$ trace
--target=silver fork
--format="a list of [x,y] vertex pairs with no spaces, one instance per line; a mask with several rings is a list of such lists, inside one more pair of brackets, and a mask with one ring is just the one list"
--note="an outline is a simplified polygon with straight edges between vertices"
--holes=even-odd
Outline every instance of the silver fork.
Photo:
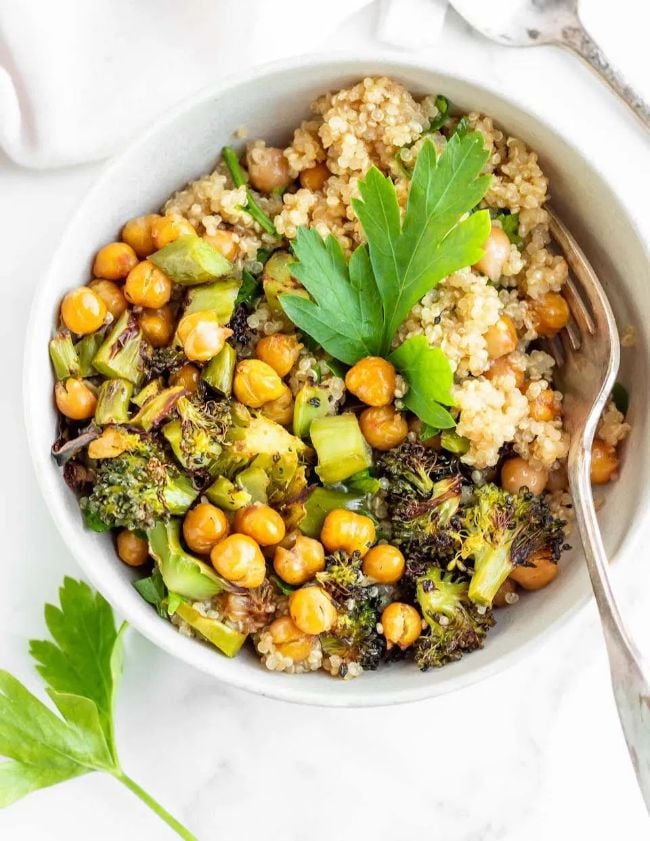
[[550,211],[551,233],[563,252],[570,269],[570,278],[565,288],[572,318],[566,329],[548,345],[557,363],[556,383],[564,395],[564,422],[571,439],[568,461],[568,476],[577,522],[603,630],[609,660],[612,685],[624,734],[646,807],[650,810],[650,670],[628,635],[616,605],[609,581],[607,559],[596,515],[590,480],[591,447],[599,418],[611,392],[618,370],[620,358],[619,338],[612,310],[596,275],[576,241],[556,216]]

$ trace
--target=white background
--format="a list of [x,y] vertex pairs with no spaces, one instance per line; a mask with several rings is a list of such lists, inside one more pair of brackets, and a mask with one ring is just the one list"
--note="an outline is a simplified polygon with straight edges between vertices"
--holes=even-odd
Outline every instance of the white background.
[[[124,767],[202,839],[310,841],[393,841],[417,835],[435,841],[507,841],[585,838],[595,841],[648,839],[650,826],[628,761],[609,688],[607,666],[594,609],[590,608],[520,665],[460,694],[403,708],[346,711],[296,707],[230,690],[178,663],[132,632],[127,637],[125,675],[119,698],[117,730]],[[34,173],[0,159],[0,288],[5,297],[0,332],[4,360],[0,390],[0,426],[3,451],[0,516],[3,574],[0,589],[0,665],[38,688],[27,653],[27,638],[43,635],[42,604],[54,597],[64,574],[79,575],[44,507],[27,453],[21,409],[21,360],[25,326],[34,288],[72,211],[99,171],[98,165]],[[438,47],[422,58],[434,66],[465,72],[506,93],[528,94],[530,109],[553,120],[611,182],[648,237],[648,140],[617,102],[574,58],[553,48],[508,50],[491,46],[449,15]],[[0,814],[0,838],[15,841],[38,839],[163,841],[174,836],[116,782],[93,775],[33,795]],[[596,35],[650,98],[646,35],[650,16],[637,11],[643,4],[628,1],[583,3]],[[642,582],[629,580],[623,562],[617,570],[617,589],[640,646],[649,652],[650,574]],[[377,10],[367,8],[321,46],[326,51],[372,41]]]

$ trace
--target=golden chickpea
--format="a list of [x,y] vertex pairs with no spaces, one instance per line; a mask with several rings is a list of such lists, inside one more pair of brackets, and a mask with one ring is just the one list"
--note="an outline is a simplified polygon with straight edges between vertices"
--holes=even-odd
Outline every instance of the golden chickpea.
[[143,565],[147,562],[149,555],[148,544],[146,540],[138,536],[131,531],[124,529],[118,533],[116,540],[117,553],[120,559],[126,564],[132,567],[139,567]]
[[294,399],[290,388],[285,385],[282,394],[277,398],[264,404],[261,408],[261,412],[264,416],[277,423],[283,426],[288,426],[293,422],[294,404]]
[[301,187],[313,191],[318,191],[322,189],[325,183],[331,174],[327,166],[324,162],[320,162],[311,167],[301,171],[299,178]]
[[568,486],[568,481],[567,468],[565,463],[561,463],[560,466],[554,469],[549,473],[549,477],[547,481],[546,489],[550,492],[563,491],[567,490]]
[[396,381],[396,372],[394,366],[386,360],[379,357],[366,357],[355,364],[346,374],[345,383],[347,390],[357,397],[364,403],[373,407],[384,407],[391,403],[394,397]]
[[196,392],[198,388],[200,380],[200,372],[198,368],[190,363],[186,363],[169,377],[170,386],[182,386],[187,392],[191,394]]
[[439,450],[441,449],[441,444],[440,435],[434,435],[424,440],[421,439],[422,430],[424,425],[420,419],[414,416],[409,419],[408,424],[409,433],[410,432],[414,433],[425,448]]
[[523,369],[514,365],[511,359],[507,354],[494,360],[491,364],[490,368],[484,374],[485,378],[491,381],[495,381],[496,379],[508,376],[514,378],[516,388],[520,389],[524,386],[525,380],[525,374]]
[[243,534],[230,534],[213,547],[210,553],[211,562],[218,573],[228,580],[239,586],[246,588],[255,588],[260,586],[265,579],[266,571],[266,562],[259,546],[251,537]]
[[484,336],[489,359],[496,359],[510,353],[516,349],[517,345],[517,336],[516,329],[512,320],[509,316],[503,315],[495,324],[488,328]]
[[127,303],[121,287],[113,281],[101,279],[95,279],[88,284],[89,288],[93,290],[103,301],[108,311],[114,319],[118,319],[127,308]]
[[223,511],[209,503],[200,503],[186,513],[183,523],[183,537],[189,549],[200,554],[208,554],[216,544],[229,534],[229,523]]
[[493,599],[492,606],[498,608],[502,608],[507,606],[513,602],[513,595],[516,594],[517,586],[514,580],[509,577],[501,584]]
[[534,468],[521,457],[513,457],[505,461],[501,469],[501,483],[503,488],[511,494],[517,494],[524,486],[534,494],[539,495],[545,489],[548,478],[548,472],[542,468]]
[[251,185],[261,193],[270,193],[284,190],[291,181],[288,162],[281,148],[263,146],[261,147],[252,147],[248,152],[246,158],[247,167]]
[[228,230],[218,229],[212,234],[204,234],[203,239],[219,251],[227,260],[232,261],[236,258],[238,251],[238,245],[234,234]]
[[274,570],[281,579],[291,585],[299,585],[308,581],[318,572],[325,568],[325,555],[323,545],[318,541],[303,535],[298,535],[292,547],[288,548],[279,545],[275,550],[273,558]]
[[156,309],[144,309],[139,316],[139,324],[145,339],[155,348],[166,347],[171,341],[174,334],[174,309],[168,304]]
[[124,288],[125,297],[130,304],[147,308],[158,309],[168,303],[171,297],[172,289],[172,282],[164,273],[148,260],[144,260],[132,269],[127,278]]
[[63,299],[61,306],[61,316],[64,323],[70,331],[79,335],[85,335],[96,331],[102,326],[106,317],[107,309],[106,305],[98,293],[88,287],[82,286],[69,292]]
[[154,246],[154,250],[158,250],[182,236],[189,235],[196,235],[196,231],[191,223],[184,218],[178,215],[167,215],[154,218],[151,223],[151,238]]
[[64,381],[57,382],[55,386],[55,400],[58,410],[67,417],[73,420],[83,420],[93,416],[96,408],[97,399],[93,391],[82,379],[69,378]]
[[303,346],[294,334],[288,335],[278,333],[260,338],[255,350],[256,357],[268,365],[281,377],[286,376],[295,364]]
[[539,336],[550,337],[555,335],[570,321],[570,311],[566,299],[560,294],[556,292],[547,292],[538,299],[528,301],[532,316],[533,326]]
[[121,237],[124,242],[131,246],[135,253],[140,259],[144,259],[153,253],[156,249],[152,236],[152,226],[155,221],[161,218],[159,214],[148,214],[129,220],[124,226],[121,233]]
[[335,624],[337,620],[337,611],[329,596],[322,588],[315,586],[309,586],[294,591],[289,598],[289,610],[292,620],[303,633],[315,635],[330,630]]
[[537,590],[546,586],[554,580],[559,571],[559,566],[552,558],[548,552],[544,550],[540,550],[529,558],[529,562],[531,566],[516,565],[509,577],[526,590]]
[[422,621],[419,613],[413,606],[398,602],[392,602],[383,611],[381,617],[382,630],[389,649],[395,645],[404,650],[414,643],[420,636],[422,628]]
[[398,446],[404,441],[408,434],[408,424],[403,413],[396,411],[392,405],[380,407],[371,407],[363,411],[359,418],[359,424],[364,437],[372,448],[382,451],[386,451]]
[[119,456],[128,449],[129,443],[129,433],[126,432],[116,427],[108,426],[103,431],[100,437],[90,442],[88,446],[88,454],[90,458],[95,459],[111,458]]
[[619,462],[615,447],[597,438],[593,442],[591,454],[591,480],[592,484],[605,484],[615,478],[618,472]]
[[138,258],[132,247],[124,242],[114,242],[105,246],[98,251],[94,261],[92,270],[95,277],[111,280],[120,280],[126,278],[129,273],[138,263]]
[[192,313],[185,316],[180,320],[177,329],[177,334],[188,359],[194,361],[209,361],[221,351],[226,341],[232,334],[232,330],[220,324],[218,316],[215,312],[207,310]]
[[269,506],[264,504],[256,504],[238,510],[235,514],[233,522],[233,528],[236,532],[247,535],[252,538],[261,546],[270,546],[278,543],[285,537],[285,524],[280,514]]
[[288,657],[295,662],[299,662],[308,658],[313,648],[316,639],[314,635],[305,634],[299,629],[290,616],[283,616],[274,620],[269,627],[269,631],[276,650],[284,657]]
[[329,512],[325,518],[320,535],[320,539],[325,548],[330,552],[341,550],[350,553],[357,551],[364,557],[376,540],[376,532],[374,522],[369,517],[344,509],[336,509]]
[[484,256],[473,266],[476,270],[485,275],[492,281],[497,281],[501,276],[503,268],[510,253],[511,244],[507,235],[499,225],[493,223],[491,227],[491,232],[484,246]]
[[256,360],[242,360],[237,364],[233,383],[233,389],[236,399],[243,404],[252,408],[259,408],[266,403],[279,398],[283,395],[285,386],[281,379],[274,369],[264,361]]
[[526,394],[529,404],[529,414],[532,419],[538,421],[550,421],[560,415],[560,407],[551,388],[547,388],[542,390],[538,390],[538,385],[534,383],[527,388]]
[[364,575],[378,583],[385,584],[395,583],[402,577],[405,567],[405,557],[397,547],[386,544],[380,544],[370,549],[364,558],[362,568]]

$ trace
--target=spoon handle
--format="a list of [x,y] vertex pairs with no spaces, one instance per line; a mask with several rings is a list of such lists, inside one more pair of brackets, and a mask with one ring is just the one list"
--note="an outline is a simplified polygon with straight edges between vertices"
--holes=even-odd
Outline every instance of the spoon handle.
[[630,108],[646,129],[650,130],[650,108],[638,92],[632,88],[618,71],[610,62],[599,46],[580,23],[577,19],[575,24],[563,27],[559,40],[560,44],[575,52],[579,56],[591,67]]

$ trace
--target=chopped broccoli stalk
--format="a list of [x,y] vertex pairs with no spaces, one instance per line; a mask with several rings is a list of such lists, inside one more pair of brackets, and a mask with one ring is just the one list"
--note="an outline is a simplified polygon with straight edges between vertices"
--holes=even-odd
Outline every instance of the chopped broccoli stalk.
[[118,320],[106,339],[100,347],[94,357],[92,363],[96,371],[108,378],[119,378],[128,380],[138,386],[144,377],[144,363],[143,354],[144,340],[136,316],[127,309]]
[[178,238],[147,258],[169,277],[175,283],[185,286],[193,286],[210,282],[232,270],[232,264],[212,245],[198,236],[192,235],[186,235]]
[[225,477],[221,476],[216,479],[205,491],[208,500],[218,507],[228,511],[236,511],[251,504],[252,498],[250,493]]
[[75,347],[79,360],[79,376],[84,377],[90,377],[96,375],[97,371],[93,364],[94,358],[105,339],[106,333],[106,328],[102,330],[86,335],[76,343]]
[[422,670],[442,666],[449,662],[460,659],[463,654],[482,647],[486,632],[495,623],[489,610],[482,612],[469,598],[467,581],[455,579],[452,574],[444,572],[436,567],[432,567],[417,580],[416,597],[427,626],[427,632],[420,637],[415,648],[415,660]]
[[140,390],[131,398],[131,402],[139,408],[142,408],[146,402],[161,393],[164,388],[164,384],[162,378],[156,378],[150,382]]
[[172,411],[181,397],[185,394],[185,389],[181,386],[172,386],[161,391],[154,397],[146,401],[131,421],[131,425],[149,431],[155,426],[162,422]]
[[279,299],[282,294],[289,293],[308,298],[308,293],[300,283],[291,275],[290,266],[294,259],[288,251],[275,251],[264,266],[262,278],[262,283],[265,297],[273,316],[287,320]]
[[361,432],[357,418],[353,413],[345,413],[340,415],[317,418],[312,421],[310,431],[312,442],[318,457],[318,464],[316,471],[324,484],[335,484],[372,465],[372,452]]
[[95,414],[95,422],[100,425],[128,423],[129,418],[129,406],[134,387],[133,383],[122,379],[112,379],[103,381],[99,389]]
[[205,367],[201,375],[201,379],[209,385],[213,389],[221,393],[226,397],[230,397],[232,390],[232,386],[237,359],[237,354],[235,349],[229,343],[225,343],[221,351],[214,357],[210,361]]
[[354,474],[345,481],[345,487],[350,492],[357,492],[363,494],[374,494],[378,492],[381,486],[379,479],[372,475],[369,468]]
[[184,311],[185,315],[201,311],[210,311],[216,313],[220,324],[224,325],[228,323],[232,317],[235,307],[235,303],[240,286],[240,281],[235,278],[224,278],[224,279],[193,288],[188,291],[187,299]]
[[345,509],[355,511],[363,510],[365,499],[365,494],[351,493],[317,486],[310,491],[309,495],[304,503],[297,503],[300,508],[298,515],[298,527],[302,533],[310,537],[319,538],[325,518],[330,511],[337,509]]
[[250,498],[253,503],[262,503],[266,504],[268,501],[268,488],[270,481],[270,477],[266,470],[260,467],[256,467],[254,464],[237,474],[236,483],[246,492],[250,495]]
[[455,430],[445,429],[440,434],[440,443],[443,449],[456,455],[463,455],[469,450],[470,442],[466,437],[459,435]]
[[[230,424],[230,412],[227,404],[210,401],[203,403],[197,403],[181,395],[176,402],[175,407],[179,417],[165,424],[162,430],[163,434],[170,444],[174,453],[183,467],[188,471],[203,470],[212,472],[222,449],[222,444]],[[142,411],[146,411],[147,403]]]
[[76,377],[80,376],[80,364],[78,355],[72,340],[70,332],[66,330],[57,333],[51,340],[49,344],[49,351],[50,357],[54,371],[57,380],[63,380],[72,377]]
[[199,493],[189,476],[177,473],[172,480],[167,482],[163,492],[163,497],[167,512],[171,515],[176,516],[182,516],[188,511],[196,499]]
[[[266,232],[276,237],[279,236],[272,221],[261,209],[256,202],[249,187],[246,186],[246,192],[247,198],[245,209],[256,223]],[[246,181],[244,174],[235,151],[232,147],[224,147],[222,150],[222,158],[229,172],[235,187],[246,185]]]
[[228,657],[234,657],[242,647],[247,637],[218,619],[205,616],[185,601],[181,601],[176,607],[175,613],[196,631],[206,640]]
[[158,565],[164,582],[168,590],[190,599],[198,601],[208,599],[223,591],[224,587],[222,580],[208,564],[191,555],[183,549],[180,540],[181,523],[179,519],[171,519],[166,522],[160,521],[146,531],[150,553]]
[[311,424],[315,418],[324,417],[331,413],[331,406],[329,400],[330,395],[328,390],[322,387],[306,384],[301,387],[296,396],[294,405],[293,426],[293,433],[301,438],[309,437]]

